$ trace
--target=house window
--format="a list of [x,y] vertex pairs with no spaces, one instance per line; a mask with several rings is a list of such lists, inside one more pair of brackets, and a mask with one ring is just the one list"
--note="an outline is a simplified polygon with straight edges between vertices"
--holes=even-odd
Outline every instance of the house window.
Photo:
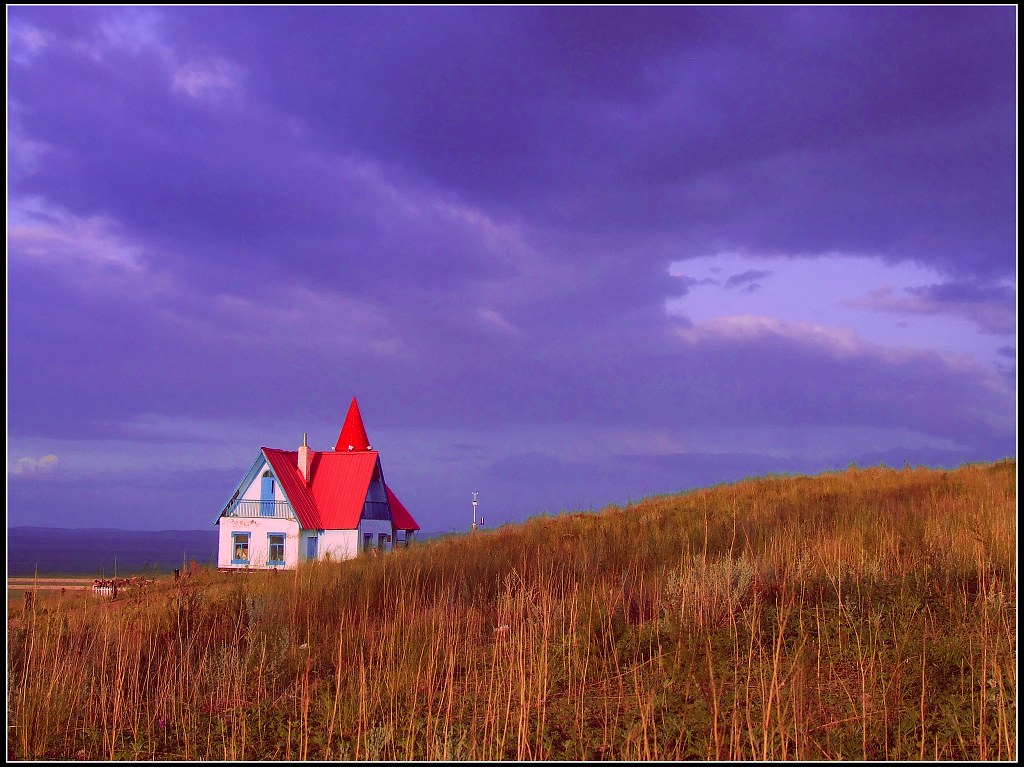
[[317,559],[318,547],[318,536],[312,534],[307,540],[307,559],[312,560]]
[[363,519],[385,521],[390,521],[391,517],[388,502],[366,501],[364,505]]
[[407,546],[407,540],[405,531],[399,530],[395,532],[395,546],[402,547]]
[[268,470],[263,474],[261,484],[260,516],[267,517],[271,517],[275,516],[275,485],[273,477]]
[[378,550],[382,551],[386,551],[386,542],[389,536],[385,533],[378,533]]
[[364,533],[363,540],[363,551],[368,552],[372,549],[373,541],[373,533]]
[[268,533],[268,547],[269,551],[267,565],[283,565],[285,554],[285,534],[281,533]]
[[236,564],[249,565],[249,543],[250,533],[232,533],[232,564]]

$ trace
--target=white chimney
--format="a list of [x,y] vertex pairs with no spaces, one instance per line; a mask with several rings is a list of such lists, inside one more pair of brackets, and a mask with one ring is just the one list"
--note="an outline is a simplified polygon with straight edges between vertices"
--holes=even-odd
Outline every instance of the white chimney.
[[307,433],[303,434],[303,442],[298,451],[298,467],[304,478],[307,485],[310,483],[310,475],[312,456],[307,443]]

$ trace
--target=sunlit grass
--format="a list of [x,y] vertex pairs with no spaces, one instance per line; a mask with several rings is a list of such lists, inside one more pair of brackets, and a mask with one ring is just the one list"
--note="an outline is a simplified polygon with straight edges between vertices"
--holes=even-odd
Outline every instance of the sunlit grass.
[[1006,461],[948,471],[865,469],[808,477],[770,477],[681,495],[652,498],[624,509],[534,519],[470,537],[451,537],[381,557],[307,566],[293,572],[228,575],[206,573],[104,605],[76,598],[37,601],[29,611],[12,602],[8,630],[9,758],[175,759],[1013,759],[1016,754],[1016,464]]

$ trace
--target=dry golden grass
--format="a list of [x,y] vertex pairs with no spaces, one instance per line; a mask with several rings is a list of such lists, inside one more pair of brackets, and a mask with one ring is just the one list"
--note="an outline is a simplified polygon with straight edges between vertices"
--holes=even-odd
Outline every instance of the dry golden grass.
[[26,613],[12,604],[8,632],[8,758],[177,759],[1014,759],[1016,749],[1016,464],[1008,461],[947,471],[856,469],[814,477],[770,477],[591,513],[538,518],[471,537],[443,539],[384,557],[307,566],[289,573],[234,576],[209,573],[104,607],[84,600],[45,600]]

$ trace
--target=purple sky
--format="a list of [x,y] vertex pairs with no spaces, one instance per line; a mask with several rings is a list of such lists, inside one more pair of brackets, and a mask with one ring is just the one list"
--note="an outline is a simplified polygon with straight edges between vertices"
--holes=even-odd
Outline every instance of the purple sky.
[[8,523],[160,529],[209,527],[261,446],[296,449],[305,430],[314,449],[330,449],[354,394],[390,484],[427,531],[467,527],[474,490],[489,526],[563,508],[595,507],[771,472],[812,472],[859,463],[954,465],[1016,454],[1016,8],[151,8],[8,7],[7,383]]

